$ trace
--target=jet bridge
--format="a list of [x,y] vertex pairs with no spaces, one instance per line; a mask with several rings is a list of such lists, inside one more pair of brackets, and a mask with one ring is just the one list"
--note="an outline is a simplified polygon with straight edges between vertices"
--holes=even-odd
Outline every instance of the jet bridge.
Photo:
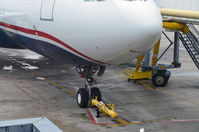
[[188,23],[199,24],[199,1],[197,0],[154,0],[154,1],[160,9],[161,14],[163,19],[166,20],[168,20],[178,22]]
[[[191,24],[187,24],[175,22],[166,21],[162,23],[164,28],[174,32],[174,41],[170,40],[171,39],[167,36],[165,32],[163,32],[163,33],[170,42],[169,46],[166,49],[162,54],[158,57],[160,45],[160,40],[158,41],[154,47],[153,51],[152,60],[150,60],[150,51],[149,51],[143,55],[140,56],[137,61],[136,69],[134,70],[128,69],[124,69],[123,72],[123,76],[124,78],[128,78],[128,81],[132,80],[135,81],[139,79],[147,79],[152,78],[152,81],[155,87],[165,87],[167,84],[170,76],[170,72],[166,70],[173,68],[179,68],[181,67],[181,63],[179,63],[179,41],[180,39],[182,43],[192,59],[198,69],[199,69],[199,33],[197,29]],[[173,62],[169,65],[162,64],[158,64],[158,62],[162,57],[168,50],[173,44],[174,46]]]

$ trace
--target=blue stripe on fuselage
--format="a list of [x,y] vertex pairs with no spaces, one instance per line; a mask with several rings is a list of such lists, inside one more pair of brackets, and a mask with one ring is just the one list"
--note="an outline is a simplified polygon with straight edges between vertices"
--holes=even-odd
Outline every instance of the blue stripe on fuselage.
[[[47,42],[30,38],[14,33],[6,31],[9,35],[10,36],[12,36],[12,40],[15,40],[13,41],[16,45],[16,42],[21,46],[31,50],[46,57],[54,60],[58,62],[69,64],[75,64],[79,65],[87,63],[92,63],[80,57],[65,50],[61,48]],[[7,44],[12,44],[12,41]],[[7,37],[9,38],[8,35]]]
[[1,29],[0,32],[0,47],[6,48],[21,49],[25,49],[23,48],[17,44],[17,42],[12,39],[5,34]]

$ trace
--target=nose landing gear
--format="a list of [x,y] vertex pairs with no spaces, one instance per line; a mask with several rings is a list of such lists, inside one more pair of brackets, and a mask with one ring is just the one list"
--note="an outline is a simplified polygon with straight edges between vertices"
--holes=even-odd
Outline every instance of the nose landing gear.
[[81,77],[85,78],[85,88],[81,88],[78,90],[76,98],[78,106],[81,108],[86,108],[89,106],[94,106],[97,108],[95,113],[96,117],[99,117],[101,115],[107,115],[114,119],[118,117],[118,115],[114,110],[114,104],[105,104],[100,100],[102,100],[101,93],[99,89],[99,88],[94,86],[96,82],[96,79],[92,77],[98,70],[98,76],[102,76],[105,70],[105,66],[101,66],[93,64],[88,64],[90,65],[82,65],[76,68],[78,72]]
[[93,64],[89,64],[87,65],[82,65],[76,68],[78,72],[81,77],[85,78],[85,88],[81,88],[78,90],[76,98],[78,106],[81,108],[86,108],[91,104],[91,100],[96,98],[97,96],[97,100],[100,101],[102,100],[100,89],[98,87],[94,87],[95,83],[96,83],[96,79],[92,77],[98,70],[98,76],[102,76],[105,70],[105,66],[100,66]]

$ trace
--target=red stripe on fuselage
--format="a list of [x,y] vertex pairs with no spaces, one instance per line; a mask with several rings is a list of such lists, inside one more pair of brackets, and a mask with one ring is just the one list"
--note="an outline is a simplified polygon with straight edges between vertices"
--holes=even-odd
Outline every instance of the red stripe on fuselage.
[[1,22],[0,21],[0,26],[4,26],[4,27],[19,31],[25,33],[29,34],[34,35],[38,34],[38,36],[46,38],[56,42],[67,48],[81,56],[90,60],[91,61],[96,62],[94,63],[99,63],[104,64],[104,63],[89,57],[80,52],[68,45],[62,41],[58,39],[57,38],[52,36],[52,35],[39,31],[25,28],[9,24]]

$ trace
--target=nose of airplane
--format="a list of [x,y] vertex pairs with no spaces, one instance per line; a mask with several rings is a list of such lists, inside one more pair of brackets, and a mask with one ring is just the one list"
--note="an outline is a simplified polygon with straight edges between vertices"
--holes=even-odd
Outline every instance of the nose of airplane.
[[[150,16],[146,15],[147,14],[141,15],[144,17],[140,18],[140,23],[142,24],[139,24],[136,26],[137,30],[137,39],[139,39],[140,43],[141,48],[137,47],[140,51],[151,49],[150,48],[159,40],[162,33],[162,20],[159,14],[159,13],[152,12],[154,13],[150,13]],[[141,46],[142,43],[143,46]]]
[[130,3],[125,2],[122,4],[120,4],[120,10],[122,10],[124,18],[124,23],[122,27],[123,34],[124,39],[129,41],[126,43],[129,43],[128,48],[132,48],[137,50],[138,51],[145,51],[151,48],[159,39],[161,35],[162,31],[162,20],[160,12],[157,7],[153,1],[153,0],[138,0]]

